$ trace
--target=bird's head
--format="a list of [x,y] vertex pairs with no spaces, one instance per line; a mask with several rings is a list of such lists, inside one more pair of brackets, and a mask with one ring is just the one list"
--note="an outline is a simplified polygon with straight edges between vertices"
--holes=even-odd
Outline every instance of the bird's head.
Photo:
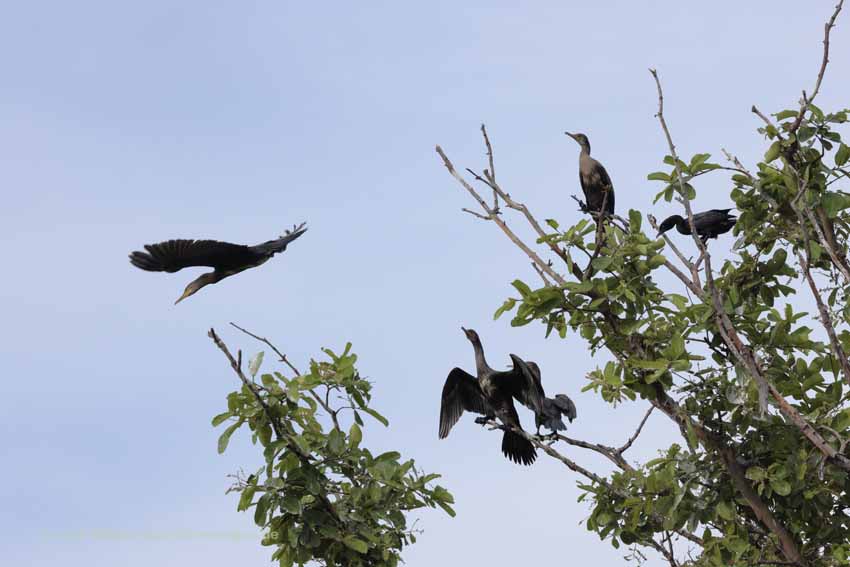
[[684,219],[679,215],[672,215],[663,221],[659,226],[659,231],[656,237],[660,237],[664,233],[670,230],[675,227],[675,226]]
[[588,153],[590,153],[590,145],[588,137],[584,134],[580,133],[575,133],[565,132],[566,135],[570,137],[574,140]]
[[205,286],[211,283],[215,283],[218,279],[214,277],[214,272],[203,274],[202,275],[187,285],[182,295],[175,301],[175,305],[198,291]]
[[474,343],[477,342],[481,342],[476,331],[471,329],[467,329],[463,327],[461,328],[465,335],[468,340]]

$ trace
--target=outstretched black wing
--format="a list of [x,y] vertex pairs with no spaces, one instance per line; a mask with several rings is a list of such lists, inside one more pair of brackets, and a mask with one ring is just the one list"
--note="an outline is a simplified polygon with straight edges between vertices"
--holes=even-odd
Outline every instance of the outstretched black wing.
[[457,423],[464,411],[468,411],[484,415],[493,415],[493,409],[484,397],[476,378],[456,366],[449,374],[446,380],[442,391],[439,424],[439,439],[447,437],[452,427]]
[[[534,363],[527,363],[516,355],[510,354],[513,364],[513,370],[506,373],[503,378],[509,387],[511,395],[523,405],[540,415],[544,414],[543,401],[545,394],[539,376],[539,367]],[[534,364],[534,369],[530,366]]]
[[174,239],[156,244],[144,245],[147,252],[135,251],[129,255],[131,263],[138,268],[149,271],[156,271],[175,272],[186,267],[199,266],[207,266],[222,270],[228,270],[243,267],[249,267],[256,261],[257,256],[248,246],[210,240]]
[[299,237],[307,231],[306,223],[302,223],[291,231],[277,239],[273,240],[251,247],[256,252],[263,255],[271,256],[285,250],[288,244]]

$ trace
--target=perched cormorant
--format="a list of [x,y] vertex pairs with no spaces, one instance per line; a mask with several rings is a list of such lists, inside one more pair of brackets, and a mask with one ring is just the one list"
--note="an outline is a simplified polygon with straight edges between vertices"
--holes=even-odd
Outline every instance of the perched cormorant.
[[[734,226],[737,220],[735,216],[728,213],[733,209],[714,209],[699,213],[693,215],[693,224],[698,236],[701,238],[704,244],[709,239],[714,238],[731,230]],[[659,231],[658,236],[670,230],[675,226],[679,233],[685,235],[691,235],[691,227],[688,219],[678,215],[672,215],[663,221],[659,226]]]
[[577,416],[576,406],[568,396],[559,393],[553,398],[546,397],[541,381],[541,372],[539,367],[534,361],[527,361],[526,364],[531,371],[534,383],[537,390],[536,398],[541,400],[542,411],[535,411],[535,400],[520,401],[535,412],[535,419],[538,435],[540,435],[540,427],[544,425],[552,431],[566,430],[566,426],[561,419],[561,415],[566,416],[571,423]]
[[214,271],[203,274],[188,284],[180,297],[175,304],[195,293],[203,287],[250,268],[256,267],[264,263],[277,253],[284,251],[288,244],[306,232],[305,222],[277,239],[253,246],[235,244],[211,240],[176,239],[144,246],[147,252],[135,251],[129,255],[131,263],[138,268],[148,271],[163,271],[172,273],[187,267],[198,266],[214,267]]
[[536,453],[533,443],[511,429],[521,430],[521,424],[512,399],[520,392],[531,404],[536,398],[536,389],[528,372],[522,368],[525,364],[517,356],[510,355],[514,364],[513,369],[506,371],[496,371],[487,365],[480,339],[474,330],[461,328],[473,346],[475,353],[477,379],[460,368],[454,368],[449,374],[442,390],[439,429],[439,438],[445,438],[465,410],[486,416],[475,420],[479,423],[498,417],[508,429],[504,431],[502,442],[502,451],[505,456],[514,462],[525,465],[531,465],[536,460]]
[[615,208],[615,199],[613,185],[607,172],[603,166],[590,155],[591,149],[589,141],[586,135],[579,133],[574,134],[569,132],[564,132],[577,142],[581,148],[579,159],[579,174],[580,182],[585,198],[585,203],[581,203],[585,212],[597,213],[602,212],[604,202],[604,212],[609,215],[613,215]]

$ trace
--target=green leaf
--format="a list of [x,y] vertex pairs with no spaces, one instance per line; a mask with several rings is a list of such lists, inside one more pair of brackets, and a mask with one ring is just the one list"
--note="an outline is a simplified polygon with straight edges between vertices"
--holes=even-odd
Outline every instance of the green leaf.
[[697,168],[706,162],[712,155],[708,153],[701,153],[693,156],[691,160],[689,165],[689,169],[693,172]]
[[356,551],[361,554],[366,554],[369,548],[368,544],[364,541],[353,536],[348,535],[343,538],[343,543],[348,547]]
[[502,314],[513,309],[516,304],[516,299],[510,298],[504,302],[502,306],[498,308],[494,314],[494,320],[498,319]]
[[264,356],[264,351],[259,351],[249,362],[248,368],[251,376],[255,377],[262,363]]
[[843,193],[833,192],[829,192],[824,194],[821,201],[824,210],[829,218],[835,218],[839,211],[850,208],[850,196]]
[[252,503],[255,492],[257,487],[254,485],[250,485],[245,487],[240,496],[240,499],[237,507],[237,511],[243,511],[248,509]]
[[786,496],[790,494],[792,490],[792,486],[788,481],[781,479],[776,479],[770,478],[770,486],[774,491],[782,496]]
[[357,423],[352,423],[352,424],[349,430],[349,447],[353,449],[358,447],[362,439],[362,432],[360,428]]
[[648,264],[650,269],[655,269],[661,266],[666,262],[666,258],[664,255],[658,254],[649,259]]
[[729,521],[733,521],[735,518],[735,514],[733,505],[725,501],[722,501],[717,503],[716,510],[717,514],[723,519]]
[[629,228],[630,232],[635,233],[641,232],[640,231],[642,221],[642,217],[640,212],[631,208],[629,211]]
[[452,507],[448,504],[444,502],[437,502],[438,505],[451,517],[455,517],[456,513]]
[[756,466],[747,469],[746,474],[746,478],[757,482],[764,481],[767,477],[767,473],[763,468]]
[[393,451],[389,451],[381,454],[373,460],[377,462],[386,461],[397,461],[401,456],[399,452]]
[[662,172],[654,172],[647,175],[647,179],[651,181],[653,180],[658,181],[669,182],[670,178],[669,174]]
[[212,426],[215,427],[219,425],[225,421],[232,416],[231,412],[227,411],[217,415],[212,419]]
[[267,522],[267,515],[270,497],[271,496],[267,493],[258,499],[255,509],[254,520],[257,525],[261,527],[265,526]]
[[594,268],[599,271],[604,271],[611,266],[613,262],[613,258],[609,256],[601,256],[594,258],[592,263]]
[[629,365],[639,368],[644,369],[649,369],[654,370],[661,369],[666,370],[669,366],[669,361],[664,359],[654,360],[647,360],[629,359],[628,361]]
[[330,432],[328,436],[328,448],[330,452],[336,455],[340,454],[343,450],[345,446],[344,436],[340,430],[334,427]]
[[531,290],[528,285],[521,281],[522,280],[517,279],[512,282],[513,287],[520,293],[523,298],[524,298],[531,294]]
[[769,148],[766,152],[764,158],[765,163],[770,163],[779,157],[781,149],[781,145],[780,141],[775,141]]
[[362,407],[361,410],[365,412],[381,423],[385,426],[390,425],[387,419],[376,411],[370,408],[366,407]]
[[835,154],[834,158],[836,166],[842,167],[850,158],[850,147],[842,143],[839,148]]
[[237,429],[242,425],[243,421],[241,419],[235,423],[234,423],[227,428],[221,435],[218,440],[218,453],[220,454],[224,453],[229,443],[230,438],[233,433]]

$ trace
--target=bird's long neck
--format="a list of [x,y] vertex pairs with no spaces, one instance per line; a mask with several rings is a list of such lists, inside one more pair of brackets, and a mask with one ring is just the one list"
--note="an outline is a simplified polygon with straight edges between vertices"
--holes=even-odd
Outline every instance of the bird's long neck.
[[680,234],[687,235],[691,235],[691,228],[687,217],[680,217],[677,223],[677,230]]
[[580,144],[581,149],[580,154],[582,156],[590,156],[591,150],[591,148],[589,142],[585,143]]
[[490,369],[486,361],[482,345],[481,344],[480,339],[476,338],[475,340],[471,341],[474,349],[476,366],[477,373],[479,376],[488,373]]

